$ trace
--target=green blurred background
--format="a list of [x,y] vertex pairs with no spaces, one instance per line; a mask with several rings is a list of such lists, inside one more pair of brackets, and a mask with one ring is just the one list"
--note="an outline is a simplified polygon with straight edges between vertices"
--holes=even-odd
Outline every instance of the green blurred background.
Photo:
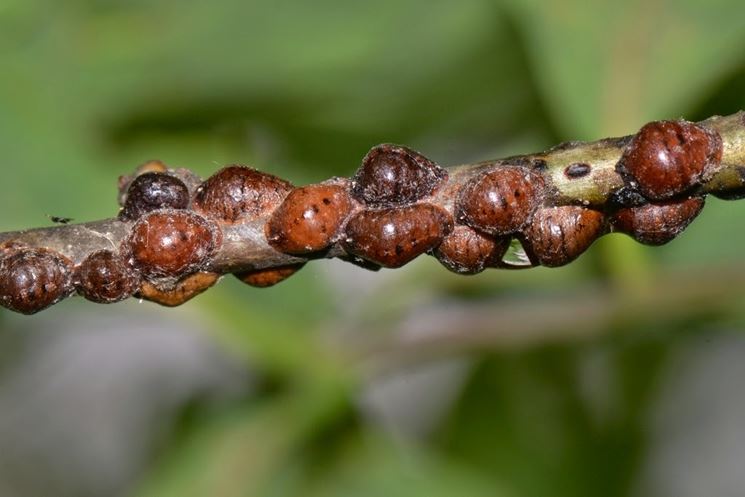
[[[0,313],[0,496],[428,496],[740,496],[745,485],[745,381],[744,292],[745,203],[711,200],[693,226],[668,246],[651,250],[618,235],[607,236],[570,267],[455,276],[426,256],[399,270],[373,273],[335,261],[314,262],[280,286],[259,291],[230,278],[184,307],[166,310],[138,301],[104,307],[72,299],[32,318]],[[589,2],[489,1],[292,1],[0,0],[0,213],[0,231],[50,224],[49,215],[93,221],[116,213],[116,179],[152,157],[208,175],[226,163],[246,163],[300,184],[353,173],[367,149],[380,142],[406,143],[444,166],[542,150],[560,141],[630,134],[648,120],[683,117],[693,120],[745,109],[745,5],[739,0]]]

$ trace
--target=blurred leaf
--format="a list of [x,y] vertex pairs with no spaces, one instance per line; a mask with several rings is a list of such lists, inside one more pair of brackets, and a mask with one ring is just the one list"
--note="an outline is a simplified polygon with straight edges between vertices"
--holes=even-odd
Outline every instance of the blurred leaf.
[[339,453],[335,464],[328,468],[328,473],[309,485],[299,486],[295,495],[318,497],[352,496],[359,497],[449,497],[454,495],[481,496],[503,496],[514,495],[504,490],[501,485],[474,472],[458,466],[454,462],[405,444],[392,442],[383,434],[373,432],[351,438],[344,449]]
[[[557,121],[566,137],[573,139],[595,139],[607,134],[627,134],[637,129],[641,123],[652,120],[678,117],[701,99],[701,95],[744,61],[741,47],[745,38],[745,18],[739,14],[742,4],[736,0],[705,2],[699,0],[671,1],[665,0],[620,2],[540,2],[533,0],[512,4],[520,24],[528,35],[530,51],[539,83]],[[721,109],[726,114],[733,109]]]
[[445,428],[442,442],[458,459],[481,469],[484,474],[492,475],[515,490],[518,495],[543,496],[567,495],[578,496],[626,496],[632,482],[645,444],[641,422],[654,385],[654,377],[665,356],[665,335],[657,331],[645,337],[623,335],[580,346],[542,347],[527,352],[496,354],[487,359],[471,380]]
[[303,389],[230,411],[221,416],[201,420],[181,443],[173,447],[167,460],[144,484],[138,495],[145,497],[202,497],[206,495],[229,497],[260,495],[264,488],[273,484],[275,474],[280,472],[303,443],[317,432],[332,424],[347,412],[346,392],[342,388],[328,387]]

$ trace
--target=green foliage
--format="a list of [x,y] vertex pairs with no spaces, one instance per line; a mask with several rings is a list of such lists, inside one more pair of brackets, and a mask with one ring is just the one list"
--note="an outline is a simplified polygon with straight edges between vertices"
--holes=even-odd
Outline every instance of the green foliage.
[[[89,221],[115,213],[116,178],[152,157],[208,175],[223,163],[245,162],[300,184],[352,173],[367,150],[379,142],[405,143],[444,165],[543,149],[562,139],[591,139],[633,132],[646,120],[684,116],[693,120],[744,108],[745,18],[742,1],[629,2],[431,1],[159,1],[78,0],[69,2],[6,0],[0,4],[0,52],[4,74],[0,81],[0,148],[3,152],[0,230],[47,224],[49,214]],[[454,495],[565,496],[628,495],[645,454],[644,416],[654,398],[654,380],[669,353],[687,339],[680,329],[701,330],[703,320],[675,321],[675,302],[645,325],[586,321],[581,325],[613,333],[568,341],[548,332],[558,344],[523,349],[485,344],[469,348],[468,359],[476,365],[466,378],[464,390],[426,438],[415,441],[398,438],[360,413],[358,400],[365,381],[358,356],[340,350],[337,341],[373,341],[392,335],[402,317],[442,303],[515,302],[536,314],[544,313],[543,300],[608,287],[633,315],[641,291],[654,292],[660,268],[682,273],[692,266],[741,264],[745,232],[733,229],[745,213],[745,202],[725,203],[712,198],[700,218],[676,242],[658,249],[642,248],[617,235],[605,238],[580,260],[563,269],[489,273],[467,278],[449,274],[433,260],[419,260],[404,269],[370,275],[351,269],[335,277],[326,262],[314,262],[279,287],[257,291],[228,280],[184,308],[167,311],[176,317],[197,311],[212,321],[215,336],[279,386],[237,406],[195,420],[164,454],[141,489],[141,496],[450,496]],[[493,328],[519,334],[521,321],[493,322]],[[588,375],[601,382],[593,396],[583,390]],[[740,323],[740,315],[717,308],[713,314]],[[351,328],[342,340],[329,332]],[[714,285],[713,293],[739,291]]]

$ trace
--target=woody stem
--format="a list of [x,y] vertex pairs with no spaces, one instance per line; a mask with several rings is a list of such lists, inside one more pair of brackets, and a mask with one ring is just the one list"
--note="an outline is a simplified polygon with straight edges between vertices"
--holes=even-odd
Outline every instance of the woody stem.
[[[449,174],[448,183],[432,201],[451,212],[455,200],[449,192],[457,192],[479,169],[504,162],[524,164],[543,176],[547,186],[548,202],[554,205],[582,205],[604,210],[612,195],[625,185],[616,168],[630,137],[604,139],[593,142],[569,142],[544,152],[447,168]],[[130,231],[134,222],[114,218],[78,224],[68,224],[11,232],[0,233],[0,244],[10,241],[20,242],[32,247],[42,247],[58,252],[77,264],[94,252],[105,249],[117,250]],[[223,273],[278,267],[302,263],[320,256],[316,253],[311,257],[290,255],[275,250],[267,241],[264,228],[269,216],[265,215],[251,221],[223,227],[223,243],[205,270]],[[745,111],[730,116],[710,118],[698,124],[719,132],[722,139],[723,151],[719,168],[700,188],[700,193],[709,193],[728,198],[738,198],[745,190]],[[337,243],[320,257],[341,257],[349,255]]]

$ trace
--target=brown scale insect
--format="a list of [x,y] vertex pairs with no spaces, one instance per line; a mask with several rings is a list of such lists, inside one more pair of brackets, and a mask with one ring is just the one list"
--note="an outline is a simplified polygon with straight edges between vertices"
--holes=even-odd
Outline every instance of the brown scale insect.
[[75,270],[75,286],[78,293],[88,300],[106,304],[121,301],[133,295],[140,285],[140,278],[136,271],[129,267],[120,255],[108,250],[100,250],[89,255]]
[[196,270],[206,263],[222,242],[219,230],[213,223],[198,215],[188,211],[170,210],[162,210],[150,213],[140,218],[134,226],[126,243],[125,251],[131,264],[140,270],[145,277],[179,277]]
[[564,265],[574,260],[580,255],[600,236],[605,233],[605,225],[603,213],[595,210],[578,206],[558,206],[538,209],[523,234],[522,241],[527,254],[536,263],[549,267],[556,267]]
[[523,167],[507,166],[497,166],[473,178],[463,187],[456,204],[456,215],[459,223],[466,224],[483,232],[496,236],[509,235],[519,230],[528,220],[542,200],[544,185],[543,177]]
[[324,250],[337,241],[341,226],[351,210],[352,204],[348,191],[344,186],[331,184],[320,184],[307,186],[293,190],[273,213],[266,226],[266,238],[274,248],[285,253],[294,254],[305,254]]
[[228,223],[234,223],[240,221],[251,220],[269,213],[276,208],[293,188],[290,183],[275,176],[244,166],[232,165],[222,169],[209,178],[197,189],[193,203],[195,210],[211,218]]
[[67,297],[73,292],[72,273],[72,262],[58,253],[42,248],[20,248],[6,252],[0,263],[0,305],[11,310],[25,314],[33,314],[47,308]]
[[254,287],[261,288],[265,288],[273,286],[285,280],[304,267],[305,263],[299,263],[290,265],[240,272],[233,274],[242,282]]
[[362,211],[350,218],[346,226],[346,238],[343,243],[348,252],[384,267],[394,268],[402,266],[421,254],[435,248],[452,229],[452,218],[445,210],[430,204],[417,204],[407,207]]
[[704,207],[704,199],[700,197],[692,197],[681,200],[660,204],[649,204],[637,207],[624,208],[617,211],[611,221],[614,230],[628,234],[640,243],[656,246],[666,244],[677,236],[694,220]]
[[149,172],[137,176],[128,187],[124,206],[118,217],[123,220],[134,220],[149,212],[160,209],[186,209],[189,204],[189,192],[185,184],[179,179],[168,174]]
[[617,167],[618,171],[637,184],[640,192],[650,200],[663,200],[684,193],[701,182],[722,159],[722,141],[718,133],[690,122],[682,121],[658,121],[647,124],[635,135],[626,149]]
[[406,147],[389,144],[381,144],[371,149],[364,158],[352,181],[352,196],[369,206],[380,207],[400,206],[415,202],[431,194],[447,180],[448,174],[444,169],[422,155]]
[[219,280],[220,276],[218,273],[210,272],[199,272],[189,275],[179,280],[176,284],[169,288],[164,289],[150,282],[145,281],[136,293],[137,297],[168,307],[173,307],[181,305],[199,295],[214,285]]
[[456,225],[451,233],[446,236],[441,244],[433,251],[433,255],[450,271],[460,274],[476,274],[488,267],[494,267],[501,261],[510,244],[510,238],[496,238],[485,235],[467,226]]

